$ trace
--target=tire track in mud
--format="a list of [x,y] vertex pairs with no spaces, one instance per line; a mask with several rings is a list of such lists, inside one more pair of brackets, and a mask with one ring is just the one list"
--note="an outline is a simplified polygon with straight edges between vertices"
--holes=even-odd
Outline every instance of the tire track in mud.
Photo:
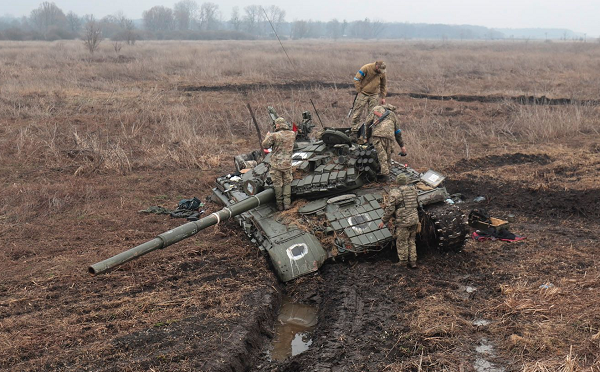
[[407,95],[412,98],[446,101],[472,102],[489,103],[501,103],[507,101],[511,101],[518,104],[529,105],[571,105],[594,106],[600,105],[600,100],[581,100],[566,98],[549,98],[545,96],[538,96],[540,97],[523,95],[517,96],[509,96],[495,95],[491,96],[463,95],[459,94],[455,95],[438,95],[419,93],[404,93],[396,94],[392,93],[388,96],[395,95]]
[[286,90],[304,89],[304,90],[316,88],[323,89],[345,89],[354,88],[353,83],[342,83],[315,81],[303,81],[299,82],[279,83],[259,83],[237,84],[230,84],[211,86],[197,86],[187,85],[177,87],[177,90],[187,92],[245,92],[255,90],[267,89]]
[[[416,343],[423,345],[426,353],[435,356],[443,355],[448,345],[460,344],[475,345],[480,334],[473,333],[453,334],[436,333],[425,337],[415,326],[415,318],[419,316],[420,305],[431,303],[431,298],[438,298],[459,312],[465,323],[469,323],[476,317],[472,310],[473,303],[497,294],[492,290],[485,290],[485,286],[481,284],[481,291],[466,297],[459,294],[462,287],[490,280],[488,276],[477,272],[474,262],[478,256],[462,253],[443,256],[433,252],[420,252],[421,268],[415,271],[396,264],[395,250],[389,250],[374,257],[346,263],[331,263],[322,267],[320,277],[308,277],[300,283],[288,283],[287,289],[303,298],[314,298],[316,292],[321,300],[319,304],[319,321],[313,335],[313,343],[308,350],[283,362],[260,366],[257,371],[289,371],[334,372],[351,371],[372,372],[384,370],[391,365],[400,366],[410,369],[418,360],[421,350],[415,350]],[[475,354],[474,346],[470,352],[474,363]]]
[[[502,103],[508,101],[519,104],[526,105],[569,105],[596,106],[600,105],[600,100],[582,100],[567,98],[551,98],[544,96],[521,95],[517,96],[491,95],[487,96],[458,94],[450,95],[439,95],[423,93],[407,92],[388,92],[387,97],[400,96],[418,99],[424,99],[444,101],[472,102],[487,103]],[[268,89],[283,90],[334,89],[350,89],[354,90],[354,83],[348,83],[313,81],[294,81],[296,82],[278,83],[258,83],[236,84],[229,84],[209,86],[195,85],[183,85],[176,88],[178,91],[189,92],[238,92],[247,93],[248,91]],[[356,93],[351,92],[353,96]]]

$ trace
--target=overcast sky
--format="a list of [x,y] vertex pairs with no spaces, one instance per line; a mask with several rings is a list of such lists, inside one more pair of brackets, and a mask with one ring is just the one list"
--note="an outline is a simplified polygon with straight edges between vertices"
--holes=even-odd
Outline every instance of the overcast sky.
[[[229,19],[232,7],[239,6],[240,10],[249,5],[276,5],[286,11],[286,21],[292,21],[296,19],[329,21],[334,18],[351,21],[366,18],[392,22],[463,24],[478,25],[493,28],[566,28],[576,32],[587,33],[589,37],[600,36],[600,0],[378,0],[356,1],[328,0],[283,0],[279,1],[241,0],[211,0],[218,5],[224,20]],[[68,0],[57,0],[53,2],[66,13],[72,11],[79,15],[93,14],[98,18],[121,11],[131,18],[140,19],[143,11],[157,5],[172,7],[177,0],[109,0],[96,1]],[[0,13],[15,16],[29,15],[31,11],[39,6],[42,0],[0,0]],[[199,5],[206,1],[196,0]]]

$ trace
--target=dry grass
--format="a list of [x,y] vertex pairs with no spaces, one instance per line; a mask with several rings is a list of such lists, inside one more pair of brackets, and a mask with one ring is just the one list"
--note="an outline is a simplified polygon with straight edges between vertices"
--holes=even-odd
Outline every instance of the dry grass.
[[[274,42],[145,42],[123,50],[123,58],[113,58],[108,44],[91,60],[79,42],[61,42],[51,43],[4,42],[0,43],[3,85],[0,95],[0,113],[5,120],[0,151],[0,159],[12,159],[22,164],[62,167],[67,163],[77,175],[102,171],[126,173],[137,167],[178,167],[203,169],[214,167],[233,152],[254,147],[253,129],[243,104],[250,101],[258,111],[260,124],[266,132],[268,120],[263,111],[266,105],[274,105],[282,115],[298,120],[302,111],[310,108],[309,99],[314,98],[325,124],[334,126],[349,125],[344,118],[351,101],[350,89],[325,89],[321,88],[286,90],[257,89],[246,92],[225,91],[214,94],[178,91],[178,85],[213,86],[248,83],[285,83],[303,81],[348,84],[357,67],[356,61],[370,61],[380,57],[389,61],[389,89],[391,93],[424,92],[441,94],[528,95],[587,99],[600,97],[600,75],[594,65],[600,46],[593,44],[444,43],[382,42],[373,44],[317,42],[288,42],[287,48],[294,61],[291,65]],[[471,141],[550,141],[577,133],[598,133],[598,108],[581,106],[525,106],[508,103],[495,105],[494,112],[481,113],[470,104],[435,106],[423,100],[391,99],[404,109],[405,137],[414,165],[447,164],[449,160],[473,155]],[[68,154],[85,154],[69,164]]]

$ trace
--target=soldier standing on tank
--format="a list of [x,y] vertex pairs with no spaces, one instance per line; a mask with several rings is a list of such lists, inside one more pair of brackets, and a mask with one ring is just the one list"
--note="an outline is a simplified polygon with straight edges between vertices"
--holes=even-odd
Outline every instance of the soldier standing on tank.
[[296,135],[296,132],[292,131],[284,118],[278,117],[275,121],[275,133],[268,132],[262,144],[262,148],[271,148],[270,165],[270,175],[274,188],[278,210],[285,210],[289,209],[291,202],[291,184],[293,179],[291,162]]
[[357,93],[352,110],[352,119],[351,134],[354,139],[358,139],[358,133],[361,125],[360,120],[364,108],[367,107],[369,114],[377,104],[385,104],[386,90],[386,65],[382,60],[362,66],[355,76],[354,79],[355,88]]
[[390,189],[384,215],[378,228],[383,228],[390,220],[394,215],[395,219],[395,234],[397,251],[401,266],[408,264],[410,268],[417,268],[416,235],[419,222],[418,217],[418,209],[417,192],[413,185],[407,185],[408,177],[403,174],[399,174],[396,178],[396,182],[399,186]]
[[400,155],[406,156],[406,149],[403,140],[397,117],[395,113],[396,107],[390,104],[385,104],[376,107],[372,110],[366,120],[365,124],[367,128],[367,133],[371,132],[369,140],[376,149],[379,163],[381,168],[379,175],[383,181],[387,181],[390,171],[394,142],[395,139],[401,149]]

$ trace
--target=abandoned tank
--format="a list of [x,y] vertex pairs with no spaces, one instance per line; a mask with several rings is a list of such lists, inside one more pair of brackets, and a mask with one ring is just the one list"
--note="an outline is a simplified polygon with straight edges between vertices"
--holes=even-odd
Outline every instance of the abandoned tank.
[[[315,139],[310,136],[314,126],[310,112],[303,112],[301,123],[293,125],[297,134],[292,161],[294,179],[292,183],[292,209],[280,213],[276,207],[275,196],[269,174],[270,153],[266,149],[234,156],[235,171],[216,179],[212,199],[225,206],[221,210],[196,221],[192,221],[161,234],[152,240],[88,267],[91,274],[99,274],[154,250],[163,248],[194,235],[205,228],[231,218],[235,219],[251,240],[270,261],[279,279],[284,282],[318,270],[325,262],[349,256],[393,248],[394,242],[391,230],[377,227],[383,216],[387,191],[392,186],[391,182],[377,182],[378,163],[376,150],[369,144],[359,144],[349,138],[349,128],[323,128]],[[418,248],[432,248],[442,251],[461,251],[468,236],[466,218],[443,185],[444,176],[432,170],[420,173],[405,164],[393,162],[389,179],[393,179],[402,172],[417,189],[421,229],[417,236]],[[276,111],[269,106],[269,114],[273,122],[277,117]]]

